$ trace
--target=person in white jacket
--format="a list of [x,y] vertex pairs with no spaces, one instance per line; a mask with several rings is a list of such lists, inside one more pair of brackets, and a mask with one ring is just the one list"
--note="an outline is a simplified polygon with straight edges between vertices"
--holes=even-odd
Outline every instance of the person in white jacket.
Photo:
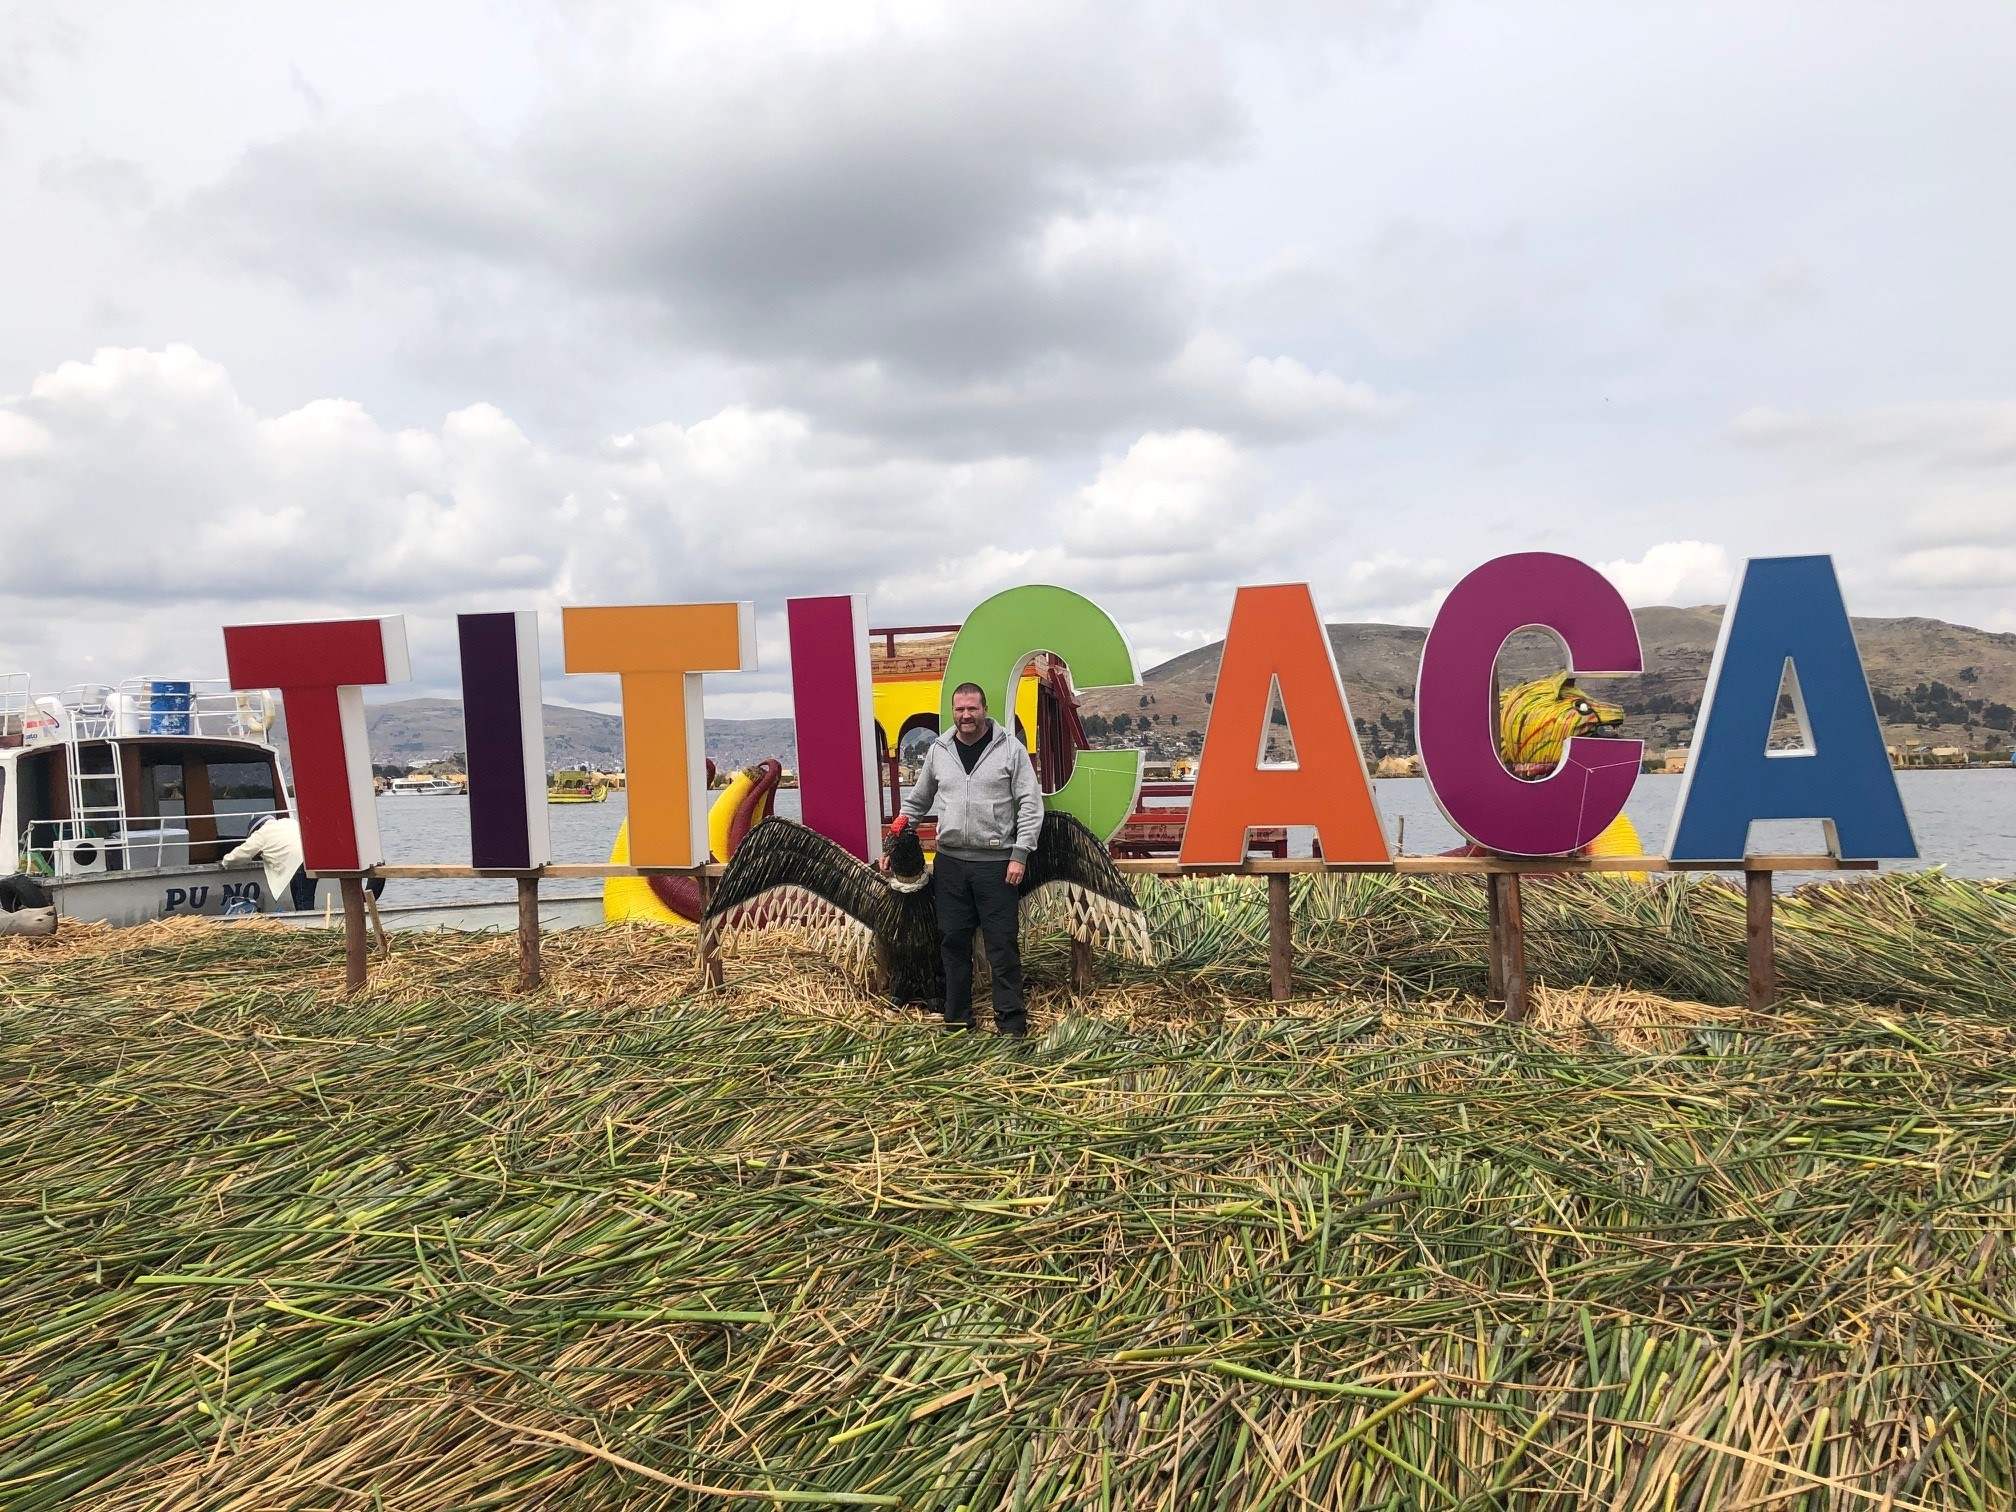
[[277,904],[289,904],[296,912],[311,909],[316,885],[306,874],[299,821],[291,816],[267,816],[256,820],[247,839],[223,856],[221,864],[226,867],[263,866],[267,893]]

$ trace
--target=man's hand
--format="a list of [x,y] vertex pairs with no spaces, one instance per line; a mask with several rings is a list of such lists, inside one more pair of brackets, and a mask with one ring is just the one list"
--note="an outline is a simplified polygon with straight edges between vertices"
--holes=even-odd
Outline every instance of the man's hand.
[[1012,886],[1020,884],[1025,874],[1025,865],[1021,862],[1012,860],[1007,864],[1006,873],[1006,882]]
[[878,860],[877,865],[879,870],[886,873],[890,867],[890,861],[888,855],[884,854]]

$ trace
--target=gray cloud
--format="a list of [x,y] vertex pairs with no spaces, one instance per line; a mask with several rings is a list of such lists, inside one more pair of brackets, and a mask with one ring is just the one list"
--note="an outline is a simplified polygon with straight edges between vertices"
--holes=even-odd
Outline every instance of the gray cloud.
[[1996,468],[2016,465],[2016,401],[1987,400],[1912,403],[1816,414],[1756,408],[1739,415],[1731,430],[1738,443],[1749,447],[1803,452],[1837,457],[1888,457],[1933,468]]
[[671,28],[599,35],[587,61],[555,76],[550,96],[517,133],[497,141],[442,103],[410,100],[253,146],[225,176],[161,217],[174,236],[326,295],[378,284],[425,286],[436,302],[435,351],[494,347],[498,313],[528,303],[561,310],[563,322],[619,327],[646,348],[733,363],[756,402],[806,408],[842,423],[968,450],[1023,446],[1035,432],[1081,438],[1136,424],[1215,424],[1254,436],[1299,436],[1387,413],[1391,405],[1331,374],[1247,371],[1245,351],[1196,372],[1198,338],[1229,344],[1206,325],[1212,282],[1146,209],[1171,173],[1238,153],[1246,120],[1223,55],[1194,25],[1112,7],[953,13],[957,23],[812,47],[772,34],[762,49],[726,55]]
[[63,16],[34,0],[21,0],[0,6],[0,103],[19,105],[29,104],[36,98],[43,64],[51,57],[69,57],[77,52],[81,31],[75,19]]
[[155,197],[153,183],[143,166],[130,160],[89,153],[80,153],[45,163],[38,176],[41,187],[57,194],[76,194],[109,215],[122,216],[142,213],[152,207]]
[[1834,550],[1856,613],[1929,613],[2015,631],[2016,451],[2007,400],[2009,213],[1999,149],[2016,110],[2004,73],[2016,10],[1957,0],[1939,27],[1866,0],[1712,10],[1439,2],[1424,26],[1404,4],[1028,8],[537,0],[262,8],[74,7],[78,33],[0,50],[17,103],[0,97],[0,273],[23,297],[1,309],[0,494],[10,510],[0,640],[38,671],[89,654],[129,671],[179,647],[212,671],[226,618],[408,609],[423,653],[452,608],[857,588],[908,621],[954,619],[998,586],[1048,577],[1109,603],[1149,657],[1217,634],[1235,582],[1307,578],[1328,614],[1421,620],[1461,571],[1496,552],[1547,547],[1605,564],[1634,595],[1713,598],[1720,556]]

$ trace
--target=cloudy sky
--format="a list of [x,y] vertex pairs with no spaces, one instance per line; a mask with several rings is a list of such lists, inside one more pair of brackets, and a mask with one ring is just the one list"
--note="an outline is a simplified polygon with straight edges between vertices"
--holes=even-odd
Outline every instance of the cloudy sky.
[[[405,611],[420,691],[453,691],[450,616],[458,610],[749,596],[763,613],[765,672],[709,681],[716,713],[785,713],[780,601],[789,592],[867,591],[875,623],[950,621],[998,587],[1053,580],[1106,603],[1149,663],[1220,634],[1236,583],[1307,579],[1329,618],[1424,621],[1457,575],[1501,551],[1559,549],[1603,565],[1634,603],[1719,601],[1744,555],[1832,551],[1857,614],[1925,614],[2016,632],[2016,173],[2016,8],[2006,3],[1609,5],[1255,0],[1236,6],[622,4],[623,0],[0,4],[0,660],[46,685],[151,670],[218,674],[224,621]],[[610,689],[555,675],[550,696],[599,703]]]

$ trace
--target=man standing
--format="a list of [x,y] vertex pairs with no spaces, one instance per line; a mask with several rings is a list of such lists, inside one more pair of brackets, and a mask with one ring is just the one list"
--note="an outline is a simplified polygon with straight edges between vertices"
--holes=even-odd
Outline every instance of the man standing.
[[1035,771],[1024,745],[990,719],[985,694],[976,684],[963,683],[953,691],[953,727],[929,746],[917,782],[903,800],[902,817],[913,825],[936,805],[938,826],[933,880],[946,983],[945,1022],[952,1029],[972,1027],[972,941],[977,927],[984,940],[991,971],[995,1023],[999,1033],[1020,1038],[1028,1033],[1019,951],[1019,887],[1043,822],[1043,805]]

